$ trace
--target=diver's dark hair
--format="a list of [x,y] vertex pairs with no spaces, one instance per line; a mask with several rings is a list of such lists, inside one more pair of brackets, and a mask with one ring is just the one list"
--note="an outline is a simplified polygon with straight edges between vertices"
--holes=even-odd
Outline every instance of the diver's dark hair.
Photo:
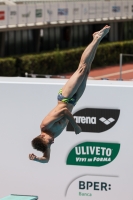
[[38,136],[32,140],[31,143],[34,149],[39,150],[37,151],[45,152],[47,148],[47,144],[46,146],[45,141],[44,142],[40,136]]

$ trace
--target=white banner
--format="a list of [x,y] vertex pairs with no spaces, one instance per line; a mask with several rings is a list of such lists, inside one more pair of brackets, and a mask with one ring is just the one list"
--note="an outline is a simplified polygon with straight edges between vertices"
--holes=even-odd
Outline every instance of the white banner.
[[89,3],[89,19],[91,20],[92,18],[92,20],[96,19],[96,2],[94,1],[95,2],[91,1]]
[[65,2],[67,3],[68,13],[67,17],[67,21],[73,21],[74,19],[73,8],[74,10],[74,3],[72,2]]
[[116,7],[114,7],[113,12],[114,10],[116,14],[115,17],[117,18],[118,17],[119,18],[120,17],[121,19],[122,15],[122,1],[116,1]]
[[35,10],[36,23],[39,24],[43,24],[45,20],[44,11],[44,4],[42,3],[36,3]]
[[30,13],[29,17],[27,17],[27,25],[31,25],[35,24],[35,4],[27,4],[27,13]]
[[129,5],[129,1],[128,0],[126,1],[122,1],[122,8],[121,15],[123,18],[127,18],[128,16],[129,11],[130,7]]
[[120,18],[122,14],[122,2],[120,1],[110,1],[110,17],[115,19],[116,18]]
[[109,15],[110,20],[111,19],[115,19],[115,14],[116,12],[114,8],[116,7],[116,5],[115,1],[110,1],[110,5],[109,10],[110,8]]
[[7,11],[8,13],[8,9],[7,5],[0,5],[0,26],[4,26],[4,27],[8,25],[8,16]]
[[17,7],[18,13],[18,24],[21,25],[26,25],[27,21],[27,20],[30,16],[31,15],[31,11],[27,11],[27,4],[21,4],[19,5],[20,4],[17,5],[18,9]]
[[50,11],[51,13],[50,18],[50,22],[57,22],[58,20],[58,14],[57,16],[58,8],[58,2],[50,2]]
[[61,21],[87,20],[97,20],[101,21],[103,19],[111,19],[132,18],[133,16],[133,2],[132,0],[126,1],[116,0],[118,1],[108,1],[102,0],[98,1],[98,0],[97,1],[65,2],[48,2],[32,4],[19,4],[16,6],[10,5],[12,6],[6,6],[1,5],[0,8],[0,26],[5,26],[7,25],[12,26],[16,26],[17,24],[25,26],[28,25],[34,25],[35,23],[39,24],[56,22],[57,23]]
[[73,10],[74,20],[81,20],[81,10],[82,2],[74,2],[74,6]]
[[57,10],[58,16],[58,21],[66,21],[67,19],[68,13],[69,15],[68,10],[67,3],[65,2],[58,2],[58,12]]
[[87,2],[82,2],[81,5],[81,19],[84,20],[88,20],[89,18],[89,3]]
[[128,17],[131,18],[133,17],[133,1],[131,0],[129,2],[129,8]]
[[110,15],[110,1],[107,1],[103,0],[102,3],[102,18],[106,18],[109,19]]
[[52,14],[52,11],[50,9],[50,3],[48,2],[44,2],[44,22],[46,23],[50,23],[50,19]]
[[17,10],[17,6],[15,5],[12,5],[8,6],[8,25],[11,26],[9,25],[16,26],[17,24],[17,17],[18,15]]
[[102,19],[103,7],[103,1],[96,1],[96,12],[95,10],[96,14],[96,18],[97,20],[101,20]]

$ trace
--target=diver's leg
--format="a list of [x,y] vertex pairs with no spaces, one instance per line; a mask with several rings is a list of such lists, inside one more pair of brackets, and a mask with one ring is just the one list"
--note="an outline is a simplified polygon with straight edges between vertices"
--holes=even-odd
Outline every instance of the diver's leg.
[[[81,57],[81,58],[78,69],[76,71],[70,78],[67,82],[62,89],[62,95],[67,98],[70,98],[78,91],[78,93],[82,90],[84,91],[86,83],[88,73],[89,73],[92,61],[93,61],[97,48],[102,38],[108,33],[110,28],[109,26],[106,26],[98,32],[94,33],[93,35],[93,39],[92,41],[87,47],[84,51]],[[82,91],[82,94],[77,94],[80,96],[84,93]],[[83,81],[83,85],[80,84],[82,84]],[[81,86],[81,89],[80,87]],[[79,89],[79,92],[78,90]]]

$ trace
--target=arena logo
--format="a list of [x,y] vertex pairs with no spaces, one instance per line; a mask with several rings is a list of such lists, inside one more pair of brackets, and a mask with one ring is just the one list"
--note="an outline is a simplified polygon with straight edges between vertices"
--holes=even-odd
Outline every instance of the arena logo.
[[69,152],[66,162],[67,165],[72,165],[85,166],[89,166],[100,167],[108,164],[112,162],[117,156],[119,152],[120,148],[120,144],[118,143],[113,143],[95,142],[85,142],[80,144],[79,144],[76,146]]
[[[81,127],[83,133],[84,132],[91,132],[100,133],[108,130],[113,127],[116,123],[118,119],[120,114],[120,110],[116,109],[106,109],[90,108],[86,108],[81,110],[80,110],[73,114],[73,116],[77,124]],[[74,131],[74,129],[70,123],[71,122],[69,122],[66,128],[67,131]]]

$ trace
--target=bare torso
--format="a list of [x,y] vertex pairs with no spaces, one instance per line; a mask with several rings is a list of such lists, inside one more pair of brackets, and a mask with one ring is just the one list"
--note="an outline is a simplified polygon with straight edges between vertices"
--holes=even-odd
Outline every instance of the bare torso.
[[[49,131],[53,134],[54,138],[55,138],[61,134],[61,133],[67,125],[68,123],[68,119],[67,121],[66,117],[62,117],[62,118],[53,124],[52,127],[49,128]],[[73,108],[73,105],[68,103],[69,104],[63,103],[65,102],[58,101],[58,103],[56,107],[52,110],[50,112],[44,119],[42,122],[41,127],[43,127],[43,123],[46,118],[48,117],[52,117],[54,115],[60,110],[64,108],[66,108],[71,112]]]

